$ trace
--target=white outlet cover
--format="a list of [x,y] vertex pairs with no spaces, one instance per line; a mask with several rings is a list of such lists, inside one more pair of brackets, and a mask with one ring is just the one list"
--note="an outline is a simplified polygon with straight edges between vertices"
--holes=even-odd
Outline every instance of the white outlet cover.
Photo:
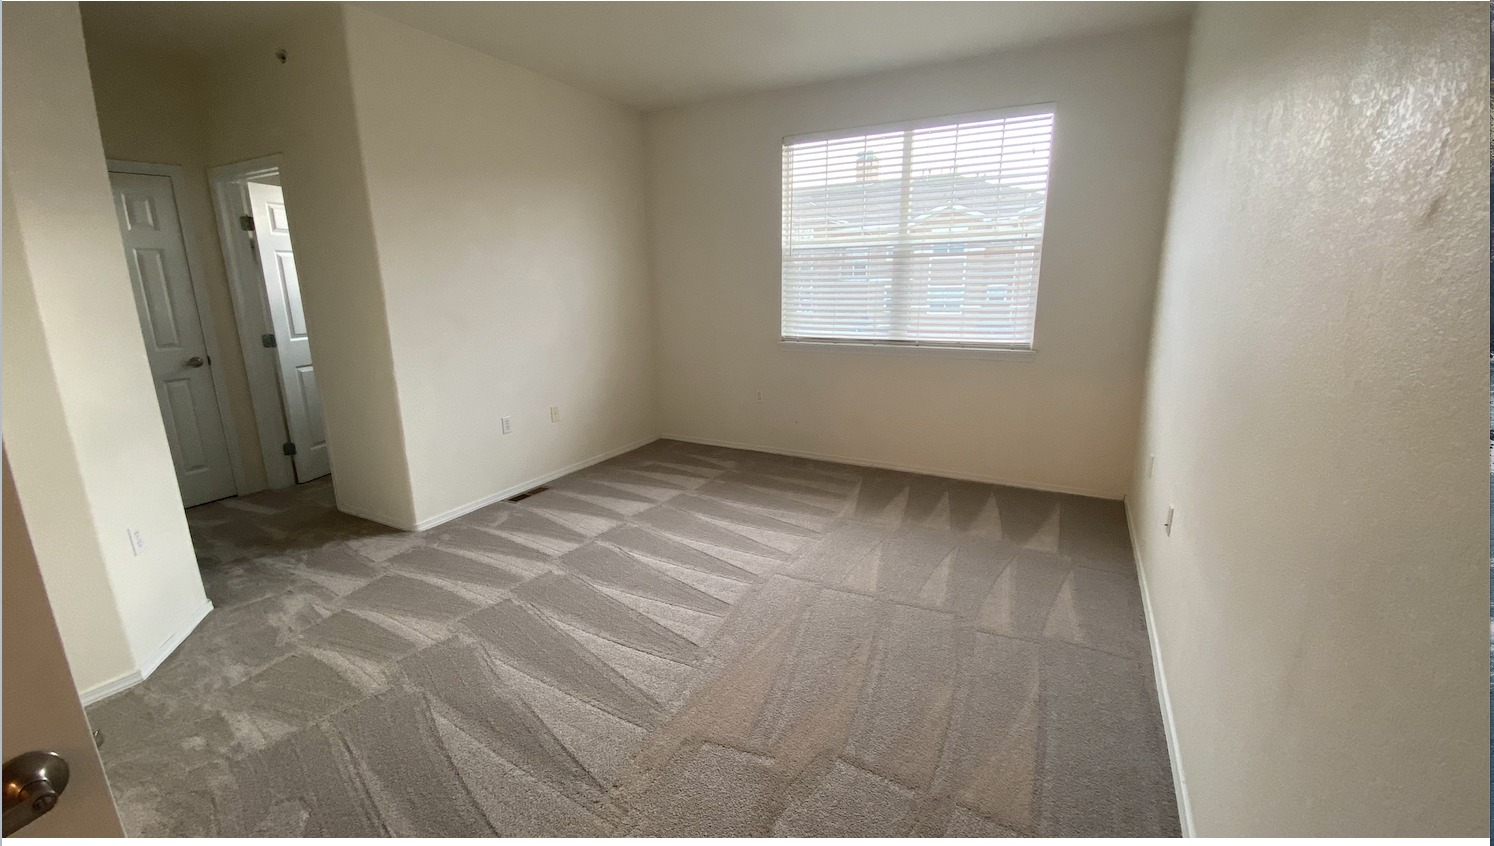
[[133,554],[137,557],[143,554],[145,550],[145,543],[142,532],[138,529],[130,527],[127,531]]
[[559,422],[560,418],[560,409],[557,405],[550,407],[550,417],[552,422]]
[[511,431],[511,418],[506,416],[501,418],[501,430],[503,434],[509,434]]

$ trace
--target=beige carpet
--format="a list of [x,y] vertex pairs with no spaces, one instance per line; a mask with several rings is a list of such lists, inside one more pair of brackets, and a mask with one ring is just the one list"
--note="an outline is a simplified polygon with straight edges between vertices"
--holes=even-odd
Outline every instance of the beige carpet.
[[1122,506],[1112,502],[663,441],[564,478],[520,503],[499,503],[424,533],[401,533],[335,512],[328,482],[201,506],[188,512],[214,613],[144,685],[89,708],[127,831],[136,835],[610,835],[1177,835],[1179,826]]

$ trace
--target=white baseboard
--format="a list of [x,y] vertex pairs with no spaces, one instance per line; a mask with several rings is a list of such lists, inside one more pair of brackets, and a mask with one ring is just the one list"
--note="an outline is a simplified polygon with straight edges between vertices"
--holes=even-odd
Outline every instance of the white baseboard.
[[1146,576],[1137,540],[1138,533],[1133,519],[1130,498],[1125,498],[1125,514],[1137,571],[1160,705],[1183,836],[1196,837],[1191,807],[1177,735],[1175,722],[1162,659]]
[[115,679],[95,686],[79,693],[81,702],[85,707],[120,693],[134,686],[145,679],[138,668]]
[[171,655],[213,609],[212,601],[205,601],[204,605],[181,627],[148,656],[139,668],[114,679],[79,693],[83,705],[87,706],[122,692],[145,680]]
[[339,512],[403,531],[417,531],[416,527],[403,521],[353,507],[337,502],[336,507]]
[[651,436],[646,438],[569,465],[441,513],[416,523],[414,530],[424,531],[477,510],[491,504],[508,498],[561,477],[641,447],[658,440],[660,436]]
[[663,434],[659,438],[710,446],[737,449],[903,472],[967,481],[1113,500],[1122,500],[1124,495],[1027,481],[970,474],[938,468],[918,467],[824,453],[793,450],[672,434]]
[[187,623],[171,636],[149,656],[140,668],[141,678],[148,678],[182,643],[214,608],[212,602],[205,599],[204,603]]

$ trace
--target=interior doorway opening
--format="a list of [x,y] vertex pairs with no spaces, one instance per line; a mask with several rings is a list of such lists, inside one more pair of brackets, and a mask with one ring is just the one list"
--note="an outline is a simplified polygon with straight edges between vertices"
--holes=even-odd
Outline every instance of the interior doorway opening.
[[280,155],[215,168],[209,172],[224,260],[243,353],[268,485],[275,490],[327,476],[331,469],[330,454],[294,258],[290,220],[282,191]]

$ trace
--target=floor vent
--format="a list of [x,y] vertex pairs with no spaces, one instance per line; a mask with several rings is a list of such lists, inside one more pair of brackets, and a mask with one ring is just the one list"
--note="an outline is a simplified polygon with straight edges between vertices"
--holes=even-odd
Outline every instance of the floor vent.
[[547,486],[540,486],[520,493],[506,500],[508,502],[518,502],[549,489]]

